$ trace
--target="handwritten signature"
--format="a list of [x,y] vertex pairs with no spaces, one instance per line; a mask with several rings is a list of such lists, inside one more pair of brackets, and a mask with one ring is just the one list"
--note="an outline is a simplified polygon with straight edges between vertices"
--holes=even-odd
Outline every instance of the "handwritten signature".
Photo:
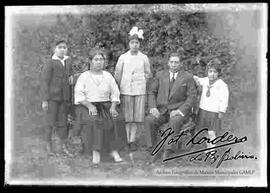
[[208,151],[207,153],[203,152],[203,153],[196,154],[195,156],[190,156],[189,162],[190,161],[202,161],[204,162],[209,161],[211,165],[217,162],[216,168],[219,168],[224,161],[228,161],[242,159],[257,159],[257,157],[253,155],[252,154],[248,155],[243,152],[239,151],[234,155],[232,155],[231,148],[229,148],[220,156],[217,152],[217,150]]
[[[230,146],[247,141],[247,135],[240,138],[231,134],[227,132],[213,139],[206,137],[205,132],[209,132],[207,128],[204,128],[196,133],[186,142],[185,146],[192,145],[199,145],[203,143],[207,143],[209,144],[216,145],[214,147],[201,149],[196,151],[189,152],[181,155],[178,155],[164,159],[163,162],[191,155],[197,155],[191,157],[190,161],[194,161],[197,160],[202,161],[204,156],[204,160],[211,160],[211,164],[212,163],[216,162],[218,158],[220,158],[217,167],[221,165],[223,161],[234,160],[241,158],[252,159],[258,159],[253,155],[243,155],[239,157],[239,152],[234,156],[230,156],[231,148],[225,151],[222,156],[217,155],[216,149],[227,146]],[[158,153],[165,143],[169,144],[177,144],[183,136],[187,136],[187,133],[184,131],[178,134],[174,135],[174,131],[172,128],[168,128],[161,133],[161,139],[156,145],[150,154],[153,156]],[[204,152],[207,151],[207,153]]]

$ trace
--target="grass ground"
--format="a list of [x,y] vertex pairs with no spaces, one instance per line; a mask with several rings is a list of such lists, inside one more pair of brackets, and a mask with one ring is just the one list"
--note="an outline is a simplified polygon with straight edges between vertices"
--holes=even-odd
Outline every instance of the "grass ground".
[[[209,162],[190,162],[188,155],[187,157],[175,160],[164,165],[160,160],[153,165],[147,164],[151,156],[144,149],[145,145],[143,130],[138,132],[138,140],[139,146],[138,151],[133,153],[134,159],[134,163],[130,162],[129,154],[125,150],[120,153],[123,158],[128,163],[120,164],[113,163],[113,160],[108,156],[103,156],[101,165],[96,169],[91,162],[91,157],[81,154],[74,157],[69,157],[62,155],[49,157],[46,153],[45,148],[45,143],[43,134],[42,119],[41,114],[37,114],[36,116],[28,117],[19,121],[16,121],[14,136],[14,150],[12,156],[11,170],[10,174],[12,179],[23,180],[29,180],[32,182],[39,180],[43,181],[50,180],[54,183],[60,180],[66,180],[71,179],[70,183],[79,182],[83,182],[92,183],[96,180],[106,179],[105,181],[101,181],[101,184],[106,183],[106,180],[120,180],[143,179],[148,180],[152,179],[177,180],[181,179],[181,182],[185,182],[185,180],[205,180],[204,175],[194,175],[186,174],[178,176],[159,176],[156,172],[159,168],[168,169],[193,170],[196,168],[214,170],[216,164],[210,165]],[[257,175],[258,173],[258,160],[239,159],[236,161],[232,161],[224,162],[219,169],[230,168],[232,167],[237,168],[249,167],[247,168],[257,168]],[[258,155],[257,146],[252,146],[252,142],[247,144],[240,144],[232,147],[232,152],[245,151]],[[212,176],[216,180],[223,180],[229,176],[220,176],[218,179]],[[212,178],[208,176],[207,180]],[[89,178],[93,181],[88,181]]]

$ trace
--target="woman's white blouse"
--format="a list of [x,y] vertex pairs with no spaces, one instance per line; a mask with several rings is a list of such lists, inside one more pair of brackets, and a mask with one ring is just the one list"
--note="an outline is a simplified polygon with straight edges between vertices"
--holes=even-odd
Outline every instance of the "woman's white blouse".
[[80,75],[76,83],[74,91],[75,104],[79,104],[81,102],[85,100],[89,102],[103,102],[107,101],[116,102],[120,103],[120,93],[117,85],[114,78],[113,77],[109,72],[103,71],[103,74],[102,79],[100,85],[97,85],[98,80],[94,80],[96,76],[91,75],[89,71],[86,71]]
[[228,106],[229,94],[228,86],[227,85],[223,80],[219,79],[210,86],[212,86],[210,89],[210,95],[208,98],[206,95],[208,88],[209,82],[209,78],[207,77],[203,77],[205,78],[198,78],[199,82],[202,87],[202,92],[200,102],[200,108],[211,112],[226,112]]
[[147,56],[139,51],[137,55],[133,55],[128,51],[120,56],[116,65],[115,72],[115,77],[118,83],[120,83],[120,90],[121,94],[128,95],[144,95],[146,92],[146,83],[147,79],[151,77],[151,73],[149,60]]

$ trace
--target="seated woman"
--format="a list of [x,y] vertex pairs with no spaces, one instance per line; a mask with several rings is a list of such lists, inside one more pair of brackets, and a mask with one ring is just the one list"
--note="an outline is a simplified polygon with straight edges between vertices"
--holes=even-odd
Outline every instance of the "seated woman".
[[110,73],[103,70],[105,57],[103,52],[97,49],[93,49],[90,53],[90,69],[80,75],[76,83],[74,91],[75,104],[77,105],[75,109],[77,120],[82,124],[86,125],[86,132],[87,142],[85,145],[85,149],[90,149],[93,153],[93,163],[96,164],[100,163],[100,154],[101,150],[109,150],[115,162],[119,162],[123,161],[118,152],[120,149],[126,145],[126,135],[124,118],[121,113],[118,104],[120,104],[120,93],[117,85],[113,77]]

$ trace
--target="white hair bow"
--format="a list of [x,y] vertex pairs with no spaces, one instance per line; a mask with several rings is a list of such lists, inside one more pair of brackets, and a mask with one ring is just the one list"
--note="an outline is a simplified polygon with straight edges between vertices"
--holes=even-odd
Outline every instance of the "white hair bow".
[[138,30],[138,27],[134,26],[136,27],[133,27],[129,33],[130,36],[132,36],[136,34],[138,35],[138,38],[143,39],[144,39],[143,34],[143,30],[142,29]]

